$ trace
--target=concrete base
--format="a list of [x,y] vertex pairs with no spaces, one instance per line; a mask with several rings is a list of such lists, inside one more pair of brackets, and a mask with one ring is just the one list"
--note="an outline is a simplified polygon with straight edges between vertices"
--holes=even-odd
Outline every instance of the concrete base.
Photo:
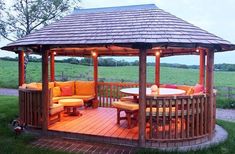
[[156,148],[163,151],[181,151],[179,152],[194,151],[199,150],[207,148],[218,145],[219,144],[223,142],[228,138],[228,134],[226,130],[224,130],[221,126],[217,125],[216,125],[215,129],[215,133],[213,138],[211,138],[213,139],[200,144],[198,144],[187,146],[174,147],[168,148],[170,147],[166,148]]

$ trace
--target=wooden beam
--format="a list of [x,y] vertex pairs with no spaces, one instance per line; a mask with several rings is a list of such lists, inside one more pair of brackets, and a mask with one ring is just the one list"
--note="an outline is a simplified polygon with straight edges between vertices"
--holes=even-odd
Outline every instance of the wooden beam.
[[200,67],[199,80],[199,84],[200,84],[204,86],[205,84],[205,51],[204,50],[200,50]]
[[42,115],[43,119],[42,120],[42,128],[43,132],[47,132],[48,128],[49,114],[49,97],[48,80],[48,55],[49,51],[42,47],[41,46],[42,60]]
[[55,81],[55,69],[54,56],[54,52],[51,52],[50,55],[50,81],[53,82]]
[[155,83],[159,88],[160,86],[160,56],[161,56],[159,51],[158,50],[155,54]]
[[214,68],[214,51],[210,50],[208,50],[207,53],[207,58],[206,75],[206,93],[207,93],[209,97],[208,110],[208,130],[209,136],[211,139],[213,135],[214,121],[213,109],[215,107],[213,106],[214,102],[213,90],[214,84],[214,72],[213,74]]
[[145,49],[140,49],[139,52],[139,111],[138,115],[139,133],[139,145],[140,147],[144,147],[145,146],[146,138],[146,60],[147,50]]
[[98,97],[97,93],[98,79],[98,57],[97,53],[93,53],[92,55],[93,59],[94,75],[93,74],[95,85],[95,97],[97,101],[97,95]]
[[24,51],[20,51],[18,54],[18,85],[21,86],[25,83],[25,79],[24,78],[25,74],[23,73],[25,73],[24,68]]

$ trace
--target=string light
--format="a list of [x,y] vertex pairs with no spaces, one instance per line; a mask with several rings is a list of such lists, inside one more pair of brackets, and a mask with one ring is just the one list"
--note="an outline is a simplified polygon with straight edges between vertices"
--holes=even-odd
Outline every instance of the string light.
[[197,49],[196,48],[196,52],[199,52],[201,50]]
[[58,53],[54,52],[52,53],[55,55]]
[[160,52],[158,50],[155,54],[155,56],[159,56],[160,54]]
[[96,52],[92,52],[92,56],[94,57],[97,56]]

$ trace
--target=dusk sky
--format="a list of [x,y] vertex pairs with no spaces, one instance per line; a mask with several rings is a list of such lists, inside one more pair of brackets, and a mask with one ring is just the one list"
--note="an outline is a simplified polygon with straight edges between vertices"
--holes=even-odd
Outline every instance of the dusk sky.
[[[222,0],[224,1],[218,0],[101,0],[97,1],[93,0],[82,0],[81,5],[82,8],[110,7],[113,6],[134,5],[143,4],[156,4],[160,8],[199,27],[208,31],[224,39],[229,41],[234,44],[235,42],[235,17],[234,19],[235,11],[235,0]],[[199,62],[198,56],[178,56],[176,57],[162,58],[161,62],[173,63],[190,64],[198,64]],[[231,63],[235,64],[235,51],[231,52],[216,53],[215,57],[215,63]],[[9,52],[5,52],[1,51],[0,53],[0,57],[7,56],[17,56],[17,55]],[[10,43],[5,40],[1,39],[0,42],[0,48],[8,43]],[[153,58],[149,58],[149,61],[153,61]]]

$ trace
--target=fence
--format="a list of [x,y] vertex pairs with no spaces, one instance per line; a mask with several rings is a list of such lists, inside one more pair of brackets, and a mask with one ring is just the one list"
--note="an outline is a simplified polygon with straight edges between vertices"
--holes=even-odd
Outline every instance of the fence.
[[235,99],[235,87],[230,87],[222,86],[218,86],[214,88],[217,90],[217,97],[227,99],[231,99],[229,100],[234,99]]
[[[217,91],[217,97],[219,98],[233,100],[231,99],[235,99],[235,87],[227,86],[216,86],[215,88]],[[87,75],[87,72],[84,76],[84,74],[81,74],[77,76],[69,76],[64,74],[66,73],[62,72],[61,73],[61,74],[57,76],[56,75],[56,80],[62,81],[75,80],[89,80],[87,81],[93,80],[93,77]],[[103,78],[99,78],[98,81],[101,82],[116,82],[125,83],[123,82],[132,83],[137,83],[138,85],[138,81],[127,80],[121,79],[111,79]]]

